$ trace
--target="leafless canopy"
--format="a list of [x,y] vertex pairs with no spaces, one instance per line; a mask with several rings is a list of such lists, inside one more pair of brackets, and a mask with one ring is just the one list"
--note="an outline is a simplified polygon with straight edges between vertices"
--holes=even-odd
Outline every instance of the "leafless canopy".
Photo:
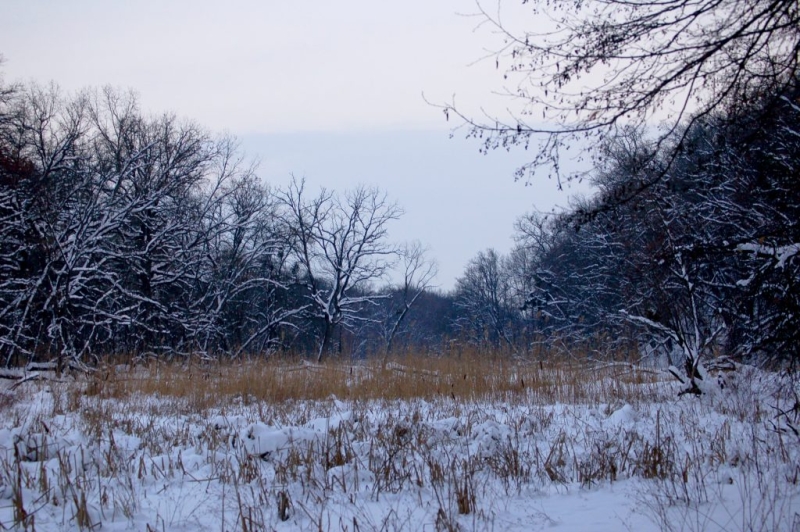
[[490,54],[510,86],[505,92],[519,104],[508,120],[487,113],[483,118],[471,116],[453,103],[442,106],[445,115],[462,119],[471,136],[482,139],[484,150],[520,146],[533,149],[532,161],[519,169],[517,177],[529,180],[538,168],[549,167],[557,178],[569,177],[560,165],[561,154],[579,139],[591,155],[600,142],[620,126],[659,126],[659,138],[667,138],[682,123],[741,106],[765,97],[785,95],[797,84],[800,47],[800,9],[796,0],[522,0],[522,8],[533,16],[530,29],[515,29],[520,25],[504,18],[508,5],[499,0],[490,9],[485,1],[477,1],[482,26],[488,26],[502,38],[502,45]]

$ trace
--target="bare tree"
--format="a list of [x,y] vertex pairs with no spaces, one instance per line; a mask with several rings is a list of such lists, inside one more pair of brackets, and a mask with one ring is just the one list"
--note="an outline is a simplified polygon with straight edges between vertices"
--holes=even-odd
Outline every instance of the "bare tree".
[[438,272],[437,264],[426,257],[426,250],[419,241],[404,244],[399,250],[401,265],[402,281],[395,287],[390,287],[388,302],[384,309],[384,315],[382,331],[387,355],[392,351],[395,339],[402,330],[409,312],[424,292],[434,287],[433,282]]
[[182,326],[193,343],[191,347],[208,356],[214,352],[236,356],[245,352],[269,352],[280,344],[280,329],[294,326],[291,319],[301,311],[292,307],[284,296],[289,287],[284,274],[288,247],[277,222],[275,197],[254,173],[254,167],[245,163],[233,139],[223,138],[216,143],[213,158],[207,172],[208,182],[195,208],[201,216],[193,232],[183,231],[184,236],[189,236],[188,269],[184,277],[188,284],[181,291],[188,295],[182,305]]
[[[490,27],[503,42],[491,55],[511,86],[506,92],[519,106],[508,120],[492,115],[483,120],[465,115],[454,103],[441,106],[447,116],[456,115],[464,121],[472,136],[482,139],[485,150],[533,145],[533,160],[518,170],[518,177],[529,179],[542,165],[551,165],[556,176],[561,176],[560,157],[579,140],[593,150],[622,125],[639,127],[663,124],[658,140],[669,139],[686,118],[691,121],[766,97],[776,100],[796,91],[800,53],[800,11],[795,0],[669,0],[652,2],[641,0],[523,0],[521,10],[531,14],[527,29],[503,17],[504,0],[495,0],[491,9],[488,1],[476,0],[482,24]],[[643,182],[630,187],[617,201],[623,201],[652,183]],[[680,141],[672,144],[672,159],[685,147]]]
[[684,391],[699,394],[702,367],[718,354],[761,360],[797,360],[798,276],[800,241],[796,179],[798,164],[797,108],[789,102],[769,113],[757,108],[731,122],[730,117],[708,118],[675,135],[688,147],[680,157],[672,161],[671,147],[646,141],[635,129],[607,141],[606,164],[595,173],[598,196],[575,206],[588,211],[631,181],[649,180],[651,175],[663,175],[659,183],[575,230],[569,213],[544,220],[530,217],[525,220],[521,241],[536,251],[531,273],[534,282],[528,303],[545,318],[545,330],[579,338],[602,332],[618,340],[625,338],[623,325],[635,326],[630,339],[648,343],[648,352],[665,352],[682,369],[675,372],[688,386]]
[[98,245],[108,236],[106,216],[95,208],[100,200],[99,195],[91,190],[92,173],[85,171],[90,162],[81,150],[86,121],[87,99],[80,97],[67,102],[55,86],[48,87],[30,86],[16,101],[4,130],[4,136],[14,159],[31,165],[26,180],[12,182],[5,190],[15,198],[16,219],[22,232],[8,244],[19,252],[18,259],[27,264],[26,272],[12,282],[16,289],[0,316],[8,328],[3,342],[8,349],[7,364],[13,354],[21,353],[29,356],[39,349],[49,349],[62,356],[75,357],[86,348],[79,340],[80,334],[91,336],[96,326],[87,318],[92,302],[103,293],[109,280],[107,268],[92,266],[98,254]]
[[[272,193],[258,183],[252,166],[243,163],[231,138],[214,139],[193,124],[167,116],[150,119],[141,116],[135,96],[108,89],[66,97],[55,87],[30,86],[0,101],[0,306],[0,349],[8,365],[15,357],[58,356],[62,361],[81,362],[88,355],[139,352],[174,354],[221,352],[274,346],[280,330],[298,313],[280,293],[286,291],[284,263],[288,253],[285,238],[280,238]],[[247,303],[256,308],[241,313]]]
[[478,343],[487,342],[496,346],[503,344],[514,345],[515,310],[511,306],[508,278],[503,259],[493,248],[478,253],[468,264],[462,276],[456,280],[455,298],[457,307],[462,311],[456,324],[471,341]]
[[298,276],[307,290],[307,311],[321,322],[322,329],[318,346],[318,361],[322,361],[330,349],[336,328],[340,326],[350,327],[369,318],[361,311],[383,296],[368,290],[370,283],[381,280],[395,261],[398,249],[387,241],[388,225],[402,214],[401,209],[378,190],[361,187],[345,193],[343,197],[323,189],[316,198],[307,199],[304,181],[293,179],[287,190],[279,194],[285,231],[289,235]]
[[523,308],[548,348],[560,348],[564,354],[571,354],[578,345],[584,350],[593,349],[598,338],[605,338],[599,348],[605,351],[624,343],[627,339],[620,329],[619,307],[623,306],[624,296],[631,291],[623,285],[629,277],[639,278],[634,261],[625,261],[630,251],[637,248],[640,242],[628,240],[605,228],[597,220],[576,232],[568,222],[568,213],[546,218],[531,214],[519,222],[518,245],[530,253],[527,287],[531,288]]

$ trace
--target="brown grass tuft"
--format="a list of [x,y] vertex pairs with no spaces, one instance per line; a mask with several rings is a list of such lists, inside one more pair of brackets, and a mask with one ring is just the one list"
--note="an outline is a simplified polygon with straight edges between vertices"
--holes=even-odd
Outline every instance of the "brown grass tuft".
[[159,363],[127,370],[108,370],[101,372],[102,378],[93,377],[84,390],[86,395],[104,398],[122,398],[137,394],[183,399],[194,412],[229,405],[233,401],[244,406],[264,402],[272,404],[306,400],[323,400],[334,397],[344,400],[397,400],[449,398],[460,401],[495,400],[544,404],[557,402],[580,403],[639,403],[649,391],[643,384],[655,382],[653,374],[626,369],[624,374],[615,365],[602,370],[566,363],[522,361],[499,356],[463,354],[449,357],[406,356],[385,361],[372,360],[349,363],[334,361],[323,364],[312,364],[300,359],[274,359],[240,362],[193,363]]

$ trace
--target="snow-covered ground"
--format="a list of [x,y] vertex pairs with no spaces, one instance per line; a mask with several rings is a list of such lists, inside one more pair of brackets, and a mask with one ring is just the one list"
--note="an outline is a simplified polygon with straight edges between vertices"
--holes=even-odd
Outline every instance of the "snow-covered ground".
[[0,529],[193,531],[310,530],[385,531],[484,530],[642,531],[655,530],[800,530],[800,441],[794,432],[796,389],[787,379],[742,366],[724,390],[701,397],[677,397],[677,385],[667,381],[646,385],[645,400],[608,399],[604,404],[538,404],[524,394],[508,400],[440,400],[298,401],[270,404],[239,398],[224,406],[200,411],[181,399],[136,395],[120,398],[84,392],[81,382],[29,382],[0,397]]

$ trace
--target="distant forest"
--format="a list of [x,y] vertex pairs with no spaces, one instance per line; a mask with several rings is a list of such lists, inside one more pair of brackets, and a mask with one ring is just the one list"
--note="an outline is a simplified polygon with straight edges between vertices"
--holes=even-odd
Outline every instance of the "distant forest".
[[[150,118],[140,111],[135,96],[108,89],[66,96],[54,87],[0,85],[0,355],[5,366],[53,358],[91,365],[107,357],[243,357],[285,352],[356,357],[405,352],[443,353],[469,346],[522,355],[535,352],[576,356],[666,356],[675,362],[720,354],[741,359],[796,361],[800,352],[800,137],[798,91],[792,90],[695,118],[665,138],[650,139],[643,128],[628,127],[604,139],[592,179],[597,195],[579,200],[565,213],[521,216],[515,228],[516,247],[505,257],[490,249],[477,252],[450,293],[434,290],[435,265],[419,244],[396,244],[389,237],[392,221],[402,215],[401,209],[377,189],[309,192],[300,179],[281,187],[264,184],[230,138],[215,138],[197,125],[168,115]],[[394,284],[387,282],[389,269],[400,272]]]

